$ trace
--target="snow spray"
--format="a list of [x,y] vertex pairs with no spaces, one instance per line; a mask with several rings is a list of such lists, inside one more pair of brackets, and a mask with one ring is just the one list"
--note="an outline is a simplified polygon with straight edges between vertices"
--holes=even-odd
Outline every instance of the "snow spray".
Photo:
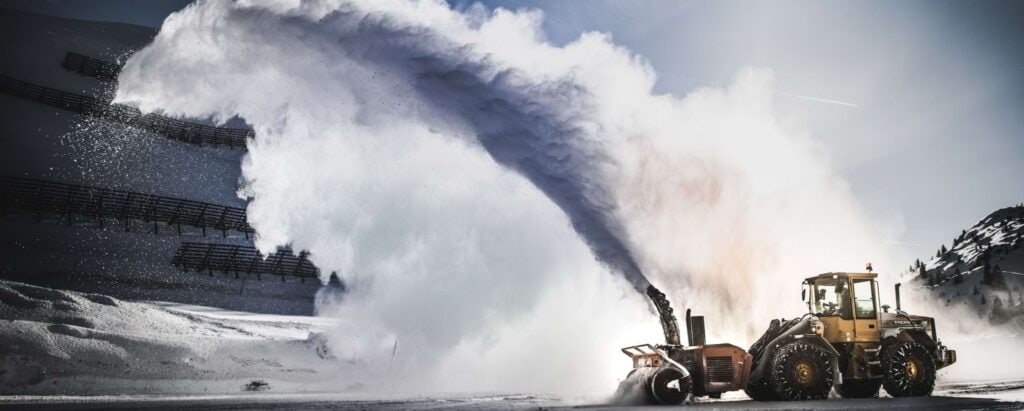
[[[129,58],[119,79],[117,101],[175,116],[245,120],[257,131],[244,162],[240,195],[250,199],[248,210],[258,247],[267,252],[282,244],[310,251],[310,258],[324,273],[338,272],[348,291],[341,298],[319,298],[318,312],[339,319],[331,338],[332,351],[352,365],[338,377],[395,389],[611,392],[629,364],[616,350],[621,346],[662,339],[658,322],[641,292],[651,279],[677,306],[685,303],[710,318],[709,337],[741,344],[752,339],[776,313],[800,312],[799,279],[811,273],[860,267],[867,259],[885,266],[884,251],[877,248],[877,233],[815,140],[778,120],[772,109],[774,77],[768,69],[742,69],[729,87],[696,89],[684,97],[654,93],[657,76],[645,59],[614,43],[608,34],[589,32],[564,45],[551,44],[540,29],[544,14],[535,10],[490,9],[477,5],[457,9],[440,0],[315,1],[200,1],[168,17],[152,44]],[[397,339],[403,342],[388,373],[382,370]]]

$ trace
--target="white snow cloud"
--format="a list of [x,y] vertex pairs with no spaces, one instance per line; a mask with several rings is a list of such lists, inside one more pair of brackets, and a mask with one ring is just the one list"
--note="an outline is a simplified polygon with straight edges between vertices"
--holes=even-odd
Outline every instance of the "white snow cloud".
[[[366,374],[399,381],[392,388],[610,391],[629,365],[615,350],[621,344],[660,340],[656,318],[648,314],[644,299],[629,289],[646,284],[642,272],[677,304],[708,314],[711,337],[745,345],[774,316],[799,310],[799,278],[822,271],[859,269],[868,259],[885,266],[884,249],[877,244],[878,229],[864,218],[848,189],[812,138],[781,126],[772,113],[773,79],[770,70],[745,70],[726,88],[704,88],[684,97],[652,94],[656,73],[641,57],[613,44],[609,36],[591,32],[560,48],[544,41],[540,12],[474,9],[459,13],[440,1],[201,1],[169,17],[152,45],[132,56],[120,77],[117,101],[171,114],[225,120],[239,115],[255,127],[257,136],[243,165],[243,195],[253,198],[248,211],[264,251],[285,243],[307,250],[326,274],[336,269],[350,290],[343,300],[323,303],[319,312],[340,319],[333,341],[338,355],[352,358]],[[385,370],[395,339],[400,342],[393,369]]]

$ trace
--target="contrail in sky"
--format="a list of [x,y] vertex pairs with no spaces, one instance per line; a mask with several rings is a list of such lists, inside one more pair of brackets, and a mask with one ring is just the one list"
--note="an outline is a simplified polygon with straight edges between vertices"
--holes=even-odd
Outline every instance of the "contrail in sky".
[[[789,93],[783,92],[776,92],[780,95],[812,101],[858,108],[860,107],[859,105],[852,103],[835,100]],[[719,87],[726,83],[689,76],[665,73],[658,73],[659,75],[683,79],[699,83],[716,87]]]
[[850,107],[859,108],[860,106],[852,103],[835,100],[821,98],[801,95],[794,94],[782,92],[778,92],[778,94],[785,96],[803,99],[813,101],[846,106]]

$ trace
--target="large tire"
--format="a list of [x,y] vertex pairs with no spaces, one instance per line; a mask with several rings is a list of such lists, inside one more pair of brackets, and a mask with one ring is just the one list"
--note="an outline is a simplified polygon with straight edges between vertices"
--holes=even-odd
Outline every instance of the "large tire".
[[905,341],[886,346],[882,352],[882,364],[884,372],[883,385],[887,393],[894,397],[910,397],[927,396],[931,394],[934,388],[936,372],[936,366],[934,360],[926,348],[922,344],[910,341]]
[[794,341],[780,348],[777,352],[771,366],[771,377],[774,390],[781,400],[804,400],[827,399],[833,384],[833,373],[837,360],[835,354],[818,345],[799,341]]
[[755,401],[777,401],[779,398],[771,384],[765,377],[757,381],[752,381],[744,388],[744,392],[752,399]]
[[877,397],[882,383],[882,379],[874,379],[868,380],[860,379],[852,380],[845,380],[836,388],[841,397],[846,398],[870,398]]

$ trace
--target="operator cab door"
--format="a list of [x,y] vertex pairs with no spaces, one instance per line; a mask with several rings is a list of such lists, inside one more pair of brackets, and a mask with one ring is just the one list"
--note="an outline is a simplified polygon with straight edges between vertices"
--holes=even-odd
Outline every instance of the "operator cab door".
[[880,337],[878,300],[876,282],[872,279],[863,279],[851,278],[852,290],[851,296],[854,310],[854,342],[878,342]]

